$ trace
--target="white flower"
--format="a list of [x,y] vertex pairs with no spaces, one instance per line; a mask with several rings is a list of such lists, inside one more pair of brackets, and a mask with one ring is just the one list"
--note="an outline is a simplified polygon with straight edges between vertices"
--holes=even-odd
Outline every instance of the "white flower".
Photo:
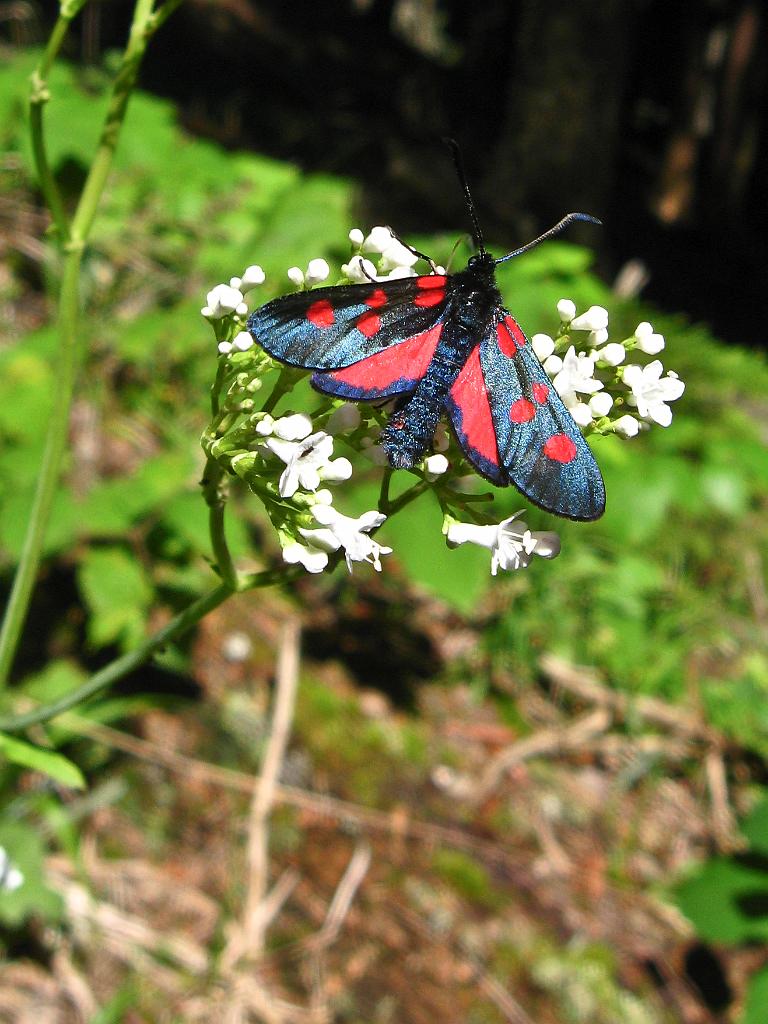
[[608,325],[608,312],[604,307],[593,305],[585,312],[574,318],[570,322],[570,326],[572,330],[598,331],[606,329]]
[[589,401],[588,405],[593,415],[599,417],[607,416],[613,405],[613,398],[607,392],[603,391],[592,396]]
[[669,426],[672,419],[672,411],[666,403],[677,399],[684,393],[685,385],[672,371],[662,378],[663,366],[660,360],[655,360],[644,367],[634,364],[627,365],[624,369],[623,382],[633,391],[629,401],[636,406],[638,413],[642,418],[651,420],[662,426]]
[[386,247],[382,253],[380,263],[380,272],[385,273],[397,270],[409,269],[417,262],[418,257],[397,240],[393,240],[390,245]]
[[362,244],[364,251],[382,253],[393,243],[394,239],[390,229],[384,226],[375,226],[365,239]]
[[446,533],[448,543],[454,545],[470,542],[487,548],[492,552],[491,573],[495,576],[499,568],[506,570],[514,570],[527,567],[535,554],[545,558],[554,558],[560,553],[560,538],[555,532],[534,532],[529,530],[526,522],[517,518],[524,514],[521,510],[497,525],[482,526],[474,524],[451,522]]
[[239,283],[235,286],[244,294],[253,288],[262,284],[265,280],[265,273],[259,265],[251,265],[244,271]]
[[636,347],[646,354],[655,355],[664,349],[665,345],[665,340],[662,334],[653,333],[652,325],[648,322],[641,322],[636,328],[634,334],[636,341]]
[[350,231],[348,237],[351,244],[357,248],[361,247],[364,241],[364,233],[359,229],[355,228]]
[[245,331],[238,333],[232,341],[232,347],[240,351],[246,351],[255,345],[253,339],[249,332]]
[[595,365],[594,358],[594,353],[576,353],[575,347],[571,346],[564,357],[562,369],[555,376],[553,382],[555,388],[566,406],[570,409],[578,403],[577,393],[592,394],[603,389],[603,383],[593,377]]
[[205,306],[201,309],[201,314],[208,319],[219,319],[238,310],[243,302],[243,295],[240,290],[229,285],[221,284],[216,286],[207,294]]
[[626,356],[626,350],[622,344],[618,343],[610,343],[602,348],[597,350],[596,353],[598,360],[606,363],[611,366],[616,366],[621,364],[624,360]]
[[599,330],[594,330],[589,332],[588,339],[588,344],[592,347],[596,347],[603,344],[608,340],[609,334],[608,329],[601,329]]
[[573,419],[579,427],[583,428],[589,426],[593,420],[593,415],[590,406],[578,401],[575,405],[571,406],[569,410]]
[[311,496],[310,507],[313,507],[317,505],[331,505],[333,502],[333,494],[329,489],[324,488],[314,492]]
[[287,441],[304,440],[312,431],[312,420],[308,415],[300,413],[285,416],[273,421],[271,432],[277,437]]
[[380,545],[370,537],[370,531],[379,527],[388,518],[383,514],[374,510],[365,513],[356,519],[345,516],[332,507],[324,505],[314,506],[312,511],[315,518],[325,529],[317,531],[299,529],[302,536],[312,539],[314,544],[328,545],[330,550],[344,549],[348,570],[352,572],[352,563],[356,561],[366,561],[373,565],[376,571],[381,571],[380,556],[391,553],[392,549]]
[[636,418],[628,414],[626,414],[614,421],[613,426],[614,431],[625,438],[631,438],[638,435],[640,428],[640,423]]
[[543,367],[549,376],[553,377],[561,371],[563,367],[563,361],[561,357],[553,354],[546,359],[543,364]]
[[255,427],[256,433],[262,436],[268,436],[272,433],[275,421],[271,415],[267,413],[263,414],[259,414],[259,419],[255,423]]
[[298,267],[295,266],[288,269],[287,276],[291,283],[298,288],[303,288],[305,279],[303,271]]
[[326,463],[318,468],[318,472],[321,480],[331,483],[343,482],[351,477],[353,471],[351,462],[346,457],[339,457]]
[[278,489],[280,496],[284,498],[291,498],[299,488],[308,491],[316,491],[321,481],[320,468],[327,465],[333,450],[333,439],[322,431],[311,435],[300,441],[284,440],[278,437],[269,437],[265,443],[266,447],[287,465],[280,478]]
[[330,274],[330,269],[328,264],[323,258],[316,258],[309,262],[305,277],[305,284],[309,287],[326,280]]
[[437,479],[438,477],[446,472],[449,466],[448,460],[441,452],[427,457],[424,461],[424,468],[426,479],[431,482]]
[[326,428],[327,432],[334,436],[343,433],[353,431],[360,425],[361,419],[361,415],[357,405],[350,403],[346,403],[333,410],[326,424]]
[[24,882],[24,876],[22,872],[12,864],[6,850],[0,846],[0,890],[4,889],[10,893],[21,887]]
[[557,310],[561,320],[564,323],[570,323],[573,319],[576,313],[576,305],[572,300],[563,298],[558,301],[557,306]]
[[218,349],[219,353],[226,355],[232,351],[233,346],[231,342],[223,341],[218,344]]
[[531,345],[536,356],[542,363],[554,352],[555,344],[553,340],[549,335],[542,333],[537,333],[532,336],[531,341]]
[[283,560],[289,564],[302,564],[307,571],[314,574],[322,572],[328,564],[328,556],[327,552],[309,544],[305,545],[297,541],[290,541],[282,548]]
[[347,264],[342,265],[342,272],[352,283],[365,283],[376,279],[376,269],[373,263],[369,260],[362,257],[356,257]]
[[416,272],[412,267],[402,266],[397,266],[388,273],[378,275],[378,280],[394,280],[409,277],[417,276]]

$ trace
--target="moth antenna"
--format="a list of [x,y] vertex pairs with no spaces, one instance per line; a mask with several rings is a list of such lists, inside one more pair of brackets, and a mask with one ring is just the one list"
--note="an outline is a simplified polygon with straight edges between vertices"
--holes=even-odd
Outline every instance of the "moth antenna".
[[532,241],[500,258],[493,260],[497,265],[532,249],[541,243],[558,234],[574,221],[584,221],[598,225],[602,225],[602,221],[595,217],[584,213],[574,212],[566,215],[556,224],[540,236]]
[[471,194],[469,188],[458,142],[451,138],[445,138],[444,141],[451,151],[456,172],[463,190],[473,229],[473,239],[475,246],[479,253],[485,253],[482,233]]

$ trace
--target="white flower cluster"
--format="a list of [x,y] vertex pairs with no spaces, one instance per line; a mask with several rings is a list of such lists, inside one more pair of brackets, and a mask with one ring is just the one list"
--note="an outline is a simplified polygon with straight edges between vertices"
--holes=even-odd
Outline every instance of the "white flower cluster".
[[[578,425],[602,433],[613,432],[625,437],[633,437],[652,423],[668,427],[673,417],[669,404],[683,394],[685,385],[672,370],[665,374],[661,360],[655,360],[644,366],[624,361],[632,350],[655,356],[665,347],[663,335],[654,332],[650,323],[644,322],[638,325],[633,335],[620,342],[609,342],[608,311],[598,305],[577,316],[575,303],[568,299],[561,299],[557,305],[561,326],[556,338],[543,334],[535,334],[531,340],[534,351],[552,380],[555,388]],[[578,350],[571,338],[572,332],[583,332],[585,348]],[[620,411],[628,406],[634,410],[632,414]],[[618,411],[622,413],[611,419],[611,414]]]
[[[419,273],[413,268],[419,257],[396,238],[388,226],[375,226],[366,237],[360,229],[354,229],[349,232],[349,239],[355,251],[350,261],[342,266],[342,273],[350,283],[364,283],[370,280],[382,281],[414,276]],[[379,257],[377,266],[370,258],[366,258],[363,253],[375,254]],[[438,273],[444,273],[444,268],[437,267]]]
[[[232,277],[228,285],[220,283],[207,293],[206,304],[201,310],[202,315],[216,326],[232,316],[236,327],[244,327],[244,318],[248,315],[249,308],[245,297],[248,292],[264,282],[265,276],[263,269],[256,264],[245,269],[241,277]],[[217,331],[219,353],[226,355],[239,351],[246,351],[252,347],[254,343],[250,334],[244,330],[238,330],[231,339],[221,339]]]
[[459,522],[447,517],[443,529],[450,547],[469,542],[491,550],[491,575],[497,575],[498,569],[515,570],[528,567],[534,554],[549,559],[556,557],[560,551],[560,540],[557,533],[549,531],[541,532],[531,531],[526,522],[518,518],[525,513],[521,510],[496,525],[481,525]]
[[[333,494],[323,484],[335,484],[348,480],[352,474],[352,464],[344,457],[333,458],[334,440],[332,434],[324,430],[314,431],[311,418],[302,412],[275,418],[268,414],[257,414],[253,417],[254,439],[249,451],[234,455],[230,460],[233,471],[248,480],[249,471],[255,470],[263,480],[269,478],[269,469],[254,465],[256,453],[267,459],[274,455],[284,467],[277,483],[277,494],[281,500],[273,511],[267,508],[276,526],[285,561],[290,564],[301,563],[309,573],[320,573],[327,567],[330,553],[343,549],[349,572],[354,562],[369,562],[380,572],[382,555],[391,553],[391,548],[380,545],[369,534],[383,524],[387,517],[374,509],[355,519],[345,516],[333,508]],[[335,410],[326,424],[335,434],[357,427],[360,414],[343,406]]]

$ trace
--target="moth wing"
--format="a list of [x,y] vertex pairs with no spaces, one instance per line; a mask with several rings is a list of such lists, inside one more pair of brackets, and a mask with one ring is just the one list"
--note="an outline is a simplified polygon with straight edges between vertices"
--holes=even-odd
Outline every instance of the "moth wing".
[[414,343],[401,354],[410,361],[418,338],[422,338],[442,323],[451,289],[450,279],[442,275],[426,275],[419,277],[315,289],[275,299],[254,312],[248,319],[247,327],[256,342],[275,358],[291,366],[324,371],[344,368],[403,345]]
[[587,521],[599,518],[605,510],[605,488],[597,463],[583,435],[557,393],[519,325],[505,310],[499,310],[495,321],[489,325],[481,341],[479,358],[496,439],[499,463],[508,481],[532,502],[546,510],[571,519]]

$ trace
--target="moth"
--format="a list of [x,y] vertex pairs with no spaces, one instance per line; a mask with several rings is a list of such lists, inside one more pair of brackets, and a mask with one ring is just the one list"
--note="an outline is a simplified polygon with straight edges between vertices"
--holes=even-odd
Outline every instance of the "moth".
[[311,382],[317,390],[342,399],[369,402],[397,400],[380,439],[392,468],[414,468],[429,450],[440,418],[446,414],[466,458],[484,478],[501,487],[513,484],[529,501],[554,514],[576,520],[595,520],[605,511],[605,490],[599,468],[581,432],[555,390],[522,329],[504,305],[495,277],[495,267],[533,248],[578,220],[601,223],[586,213],[570,213],[537,239],[496,259],[487,252],[456,144],[449,140],[473,227],[474,252],[464,270],[451,274],[437,273],[434,262],[408,245],[409,250],[429,263],[432,272],[414,277],[319,288],[277,298],[251,314],[246,325],[255,341],[274,358],[288,365],[313,370]]

